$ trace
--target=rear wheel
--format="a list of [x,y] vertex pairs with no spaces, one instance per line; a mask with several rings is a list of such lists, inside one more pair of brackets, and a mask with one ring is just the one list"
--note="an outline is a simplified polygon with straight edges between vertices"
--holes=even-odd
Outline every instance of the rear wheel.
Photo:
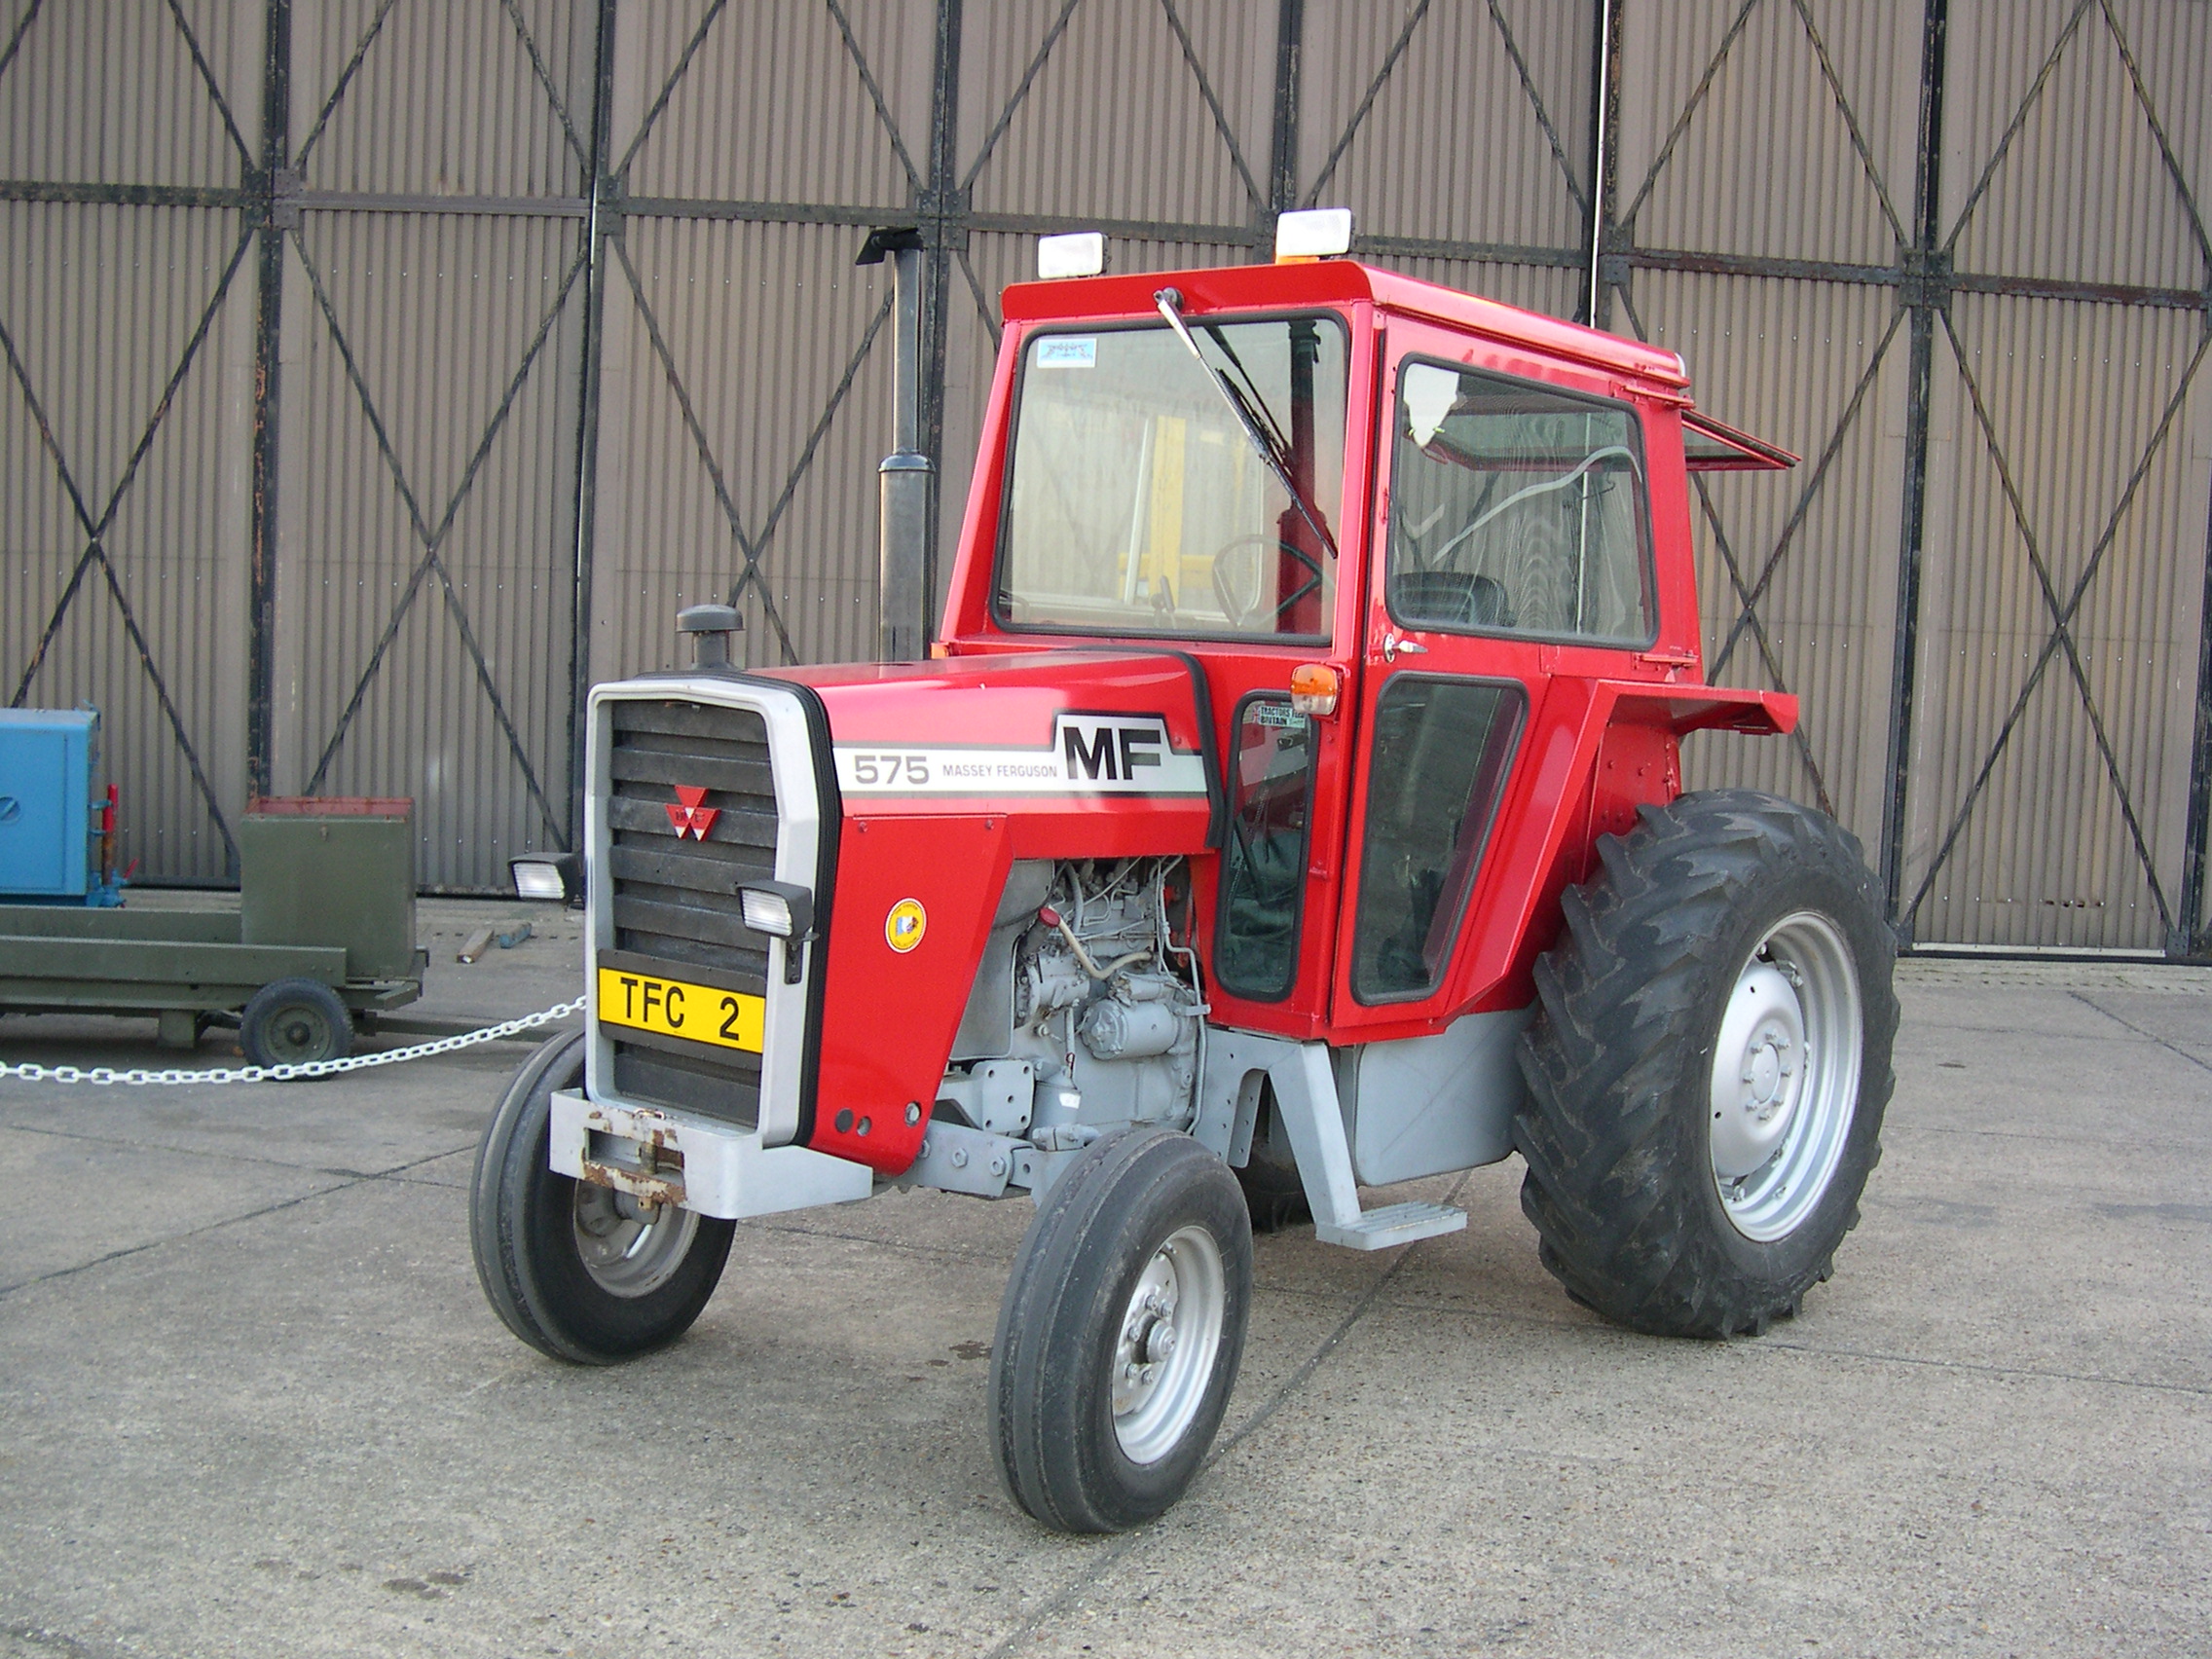
[[1176,1502],[1196,1475],[1218,1427],[1240,1362],[1252,1284],[1250,1230],[1236,1184],[1222,1161],[1184,1134],[1141,1126],[1094,1142],[1052,1188],[1024,1240],[1001,1309],[989,1385],[994,1450],[1008,1490],[1024,1511],[1049,1526],[1075,1532],[1120,1531],[1154,1518]]
[[582,1033],[555,1038],[537,1049],[512,1081],[481,1142],[471,1191],[471,1238],[479,1278],[494,1309],[516,1336],[548,1356],[584,1364],[611,1364],[674,1342],[696,1320],[719,1280],[734,1232],[733,1224],[672,1205],[649,1205],[626,1194],[563,1176],[549,1166],[549,1124],[552,1093],[580,1087],[585,1063]]
[[1631,835],[1600,839],[1601,872],[1563,898],[1567,934],[1535,968],[1540,1012],[1522,1041],[1529,1093],[1515,1127],[1528,1166],[1522,1205],[1541,1235],[1543,1262],[1575,1298],[1620,1323],[1654,1334],[1717,1337],[1762,1332],[1773,1319],[1795,1314],[1808,1288],[1827,1277],[1878,1153],[1898,1011],[1890,983],[1895,945],[1856,841],[1825,816],[1751,792],[1711,792],[1646,809]]

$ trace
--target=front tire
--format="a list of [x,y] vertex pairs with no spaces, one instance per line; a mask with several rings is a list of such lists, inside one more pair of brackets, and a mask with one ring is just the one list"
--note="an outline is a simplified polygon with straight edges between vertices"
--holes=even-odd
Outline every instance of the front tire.
[[665,1346],[690,1328],[716,1288],[730,1247],[735,1225],[672,1205],[646,1205],[625,1195],[557,1173],[548,1163],[551,1094],[582,1086],[585,1036],[575,1032],[541,1044],[512,1080],[480,1144],[471,1189],[471,1240],[479,1279],[495,1311],[519,1339],[551,1357],[582,1364],[612,1364]]
[[1688,794],[1664,807],[1646,807],[1629,836],[1600,838],[1601,871],[1563,898],[1567,932],[1535,967],[1539,1008],[1520,1051],[1529,1096],[1516,1121],[1516,1140],[1528,1162],[1522,1207],[1540,1233],[1542,1261],[1572,1295],[1608,1318],[1649,1334],[1713,1337],[1761,1333],[1831,1273],[1833,1253],[1859,1217],[1858,1201],[1878,1155],[1898,1013],[1891,982],[1895,944],[1856,841],[1826,817],[1765,794],[1736,791]]
[[1251,1232],[1239,1187],[1221,1161],[1182,1133],[1136,1126],[1087,1147],[1048,1195],[1020,1248],[998,1321],[989,1384],[994,1450],[1007,1490],[1023,1510],[1047,1526],[1072,1532],[1117,1532],[1152,1520],[1173,1504],[1193,1481],[1219,1426],[1240,1362],[1251,1294]]

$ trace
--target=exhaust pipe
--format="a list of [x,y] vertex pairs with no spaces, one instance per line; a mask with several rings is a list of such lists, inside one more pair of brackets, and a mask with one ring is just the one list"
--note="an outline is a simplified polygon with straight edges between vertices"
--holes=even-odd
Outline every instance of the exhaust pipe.
[[922,282],[922,239],[917,229],[904,227],[871,230],[855,265],[881,264],[888,254],[893,266],[895,350],[893,450],[879,465],[879,659],[887,662],[915,661],[925,654],[928,627],[925,576],[933,462],[921,450],[920,302]]

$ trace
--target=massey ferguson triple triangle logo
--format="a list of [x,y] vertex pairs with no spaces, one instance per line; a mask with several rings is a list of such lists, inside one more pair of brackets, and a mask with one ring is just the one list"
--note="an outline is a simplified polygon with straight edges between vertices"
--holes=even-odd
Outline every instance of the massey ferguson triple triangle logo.
[[719,809],[704,805],[707,790],[702,787],[675,785],[678,802],[664,804],[679,839],[688,835],[703,842],[719,813]]

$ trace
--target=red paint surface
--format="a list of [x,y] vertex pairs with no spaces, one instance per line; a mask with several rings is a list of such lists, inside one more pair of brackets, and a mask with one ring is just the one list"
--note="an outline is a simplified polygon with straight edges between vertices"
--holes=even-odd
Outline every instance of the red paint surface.
[[[830,938],[813,1147],[896,1175],[910,1164],[917,1154],[1012,856],[1009,819],[1002,815],[903,815],[846,818],[840,832],[837,883]],[[909,899],[922,904],[927,922],[920,942],[904,953],[892,949],[885,933],[892,907]],[[918,1123],[904,1121],[909,1102],[917,1105]]]

